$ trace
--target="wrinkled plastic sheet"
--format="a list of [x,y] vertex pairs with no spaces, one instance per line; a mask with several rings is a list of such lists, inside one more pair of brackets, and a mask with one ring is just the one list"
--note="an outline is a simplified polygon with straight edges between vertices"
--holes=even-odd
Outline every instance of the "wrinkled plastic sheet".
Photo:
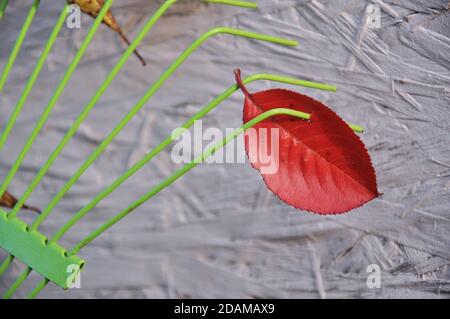
[[[140,112],[62,201],[41,229],[50,235],[93,197],[203,106],[234,82],[232,68],[240,67],[244,74],[272,73],[338,85],[340,91],[333,93],[295,88],[326,103],[348,121],[366,127],[363,138],[373,159],[382,197],[347,215],[322,217],[295,210],[280,202],[266,189],[258,172],[244,164],[202,165],[141,207],[83,250],[80,255],[88,261],[82,277],[82,288],[64,292],[50,284],[42,293],[41,297],[157,297],[184,297],[369,298],[413,297],[428,298],[447,298],[450,290],[450,136],[449,106],[450,72],[450,17],[448,1],[392,0],[316,0],[306,1],[262,0],[258,11],[189,2],[181,3],[162,20],[139,48],[150,64],[144,68],[132,57],[30,199],[33,205],[44,207],[99,143],[183,49],[210,27],[224,25],[297,39],[300,43],[299,48],[289,48],[222,35],[212,38],[187,61]],[[124,47],[117,36],[105,28],[101,28],[11,187],[13,193],[21,193],[117,61]],[[88,30],[92,20],[85,17],[81,31],[64,29],[1,156],[0,173],[5,176]],[[167,150],[104,201],[64,237],[61,244],[69,247],[176,169]],[[4,125],[19,96],[62,6],[54,1],[43,1],[4,93],[0,97],[1,115],[0,124]],[[12,1],[0,26],[0,65],[4,65],[31,1]],[[113,12],[131,38],[158,6],[143,0],[118,1]],[[242,93],[238,93],[205,118],[203,125],[211,127],[234,128],[241,124]],[[375,263],[381,267],[381,289],[368,289],[367,284],[367,266]],[[368,28],[366,10],[370,3],[381,8],[381,29]],[[0,283],[2,290],[18,275],[24,265],[16,262]],[[22,296],[40,280],[34,273],[16,296]],[[250,84],[253,91],[277,86],[292,87],[264,82]],[[23,213],[23,219],[32,218],[31,214]]]

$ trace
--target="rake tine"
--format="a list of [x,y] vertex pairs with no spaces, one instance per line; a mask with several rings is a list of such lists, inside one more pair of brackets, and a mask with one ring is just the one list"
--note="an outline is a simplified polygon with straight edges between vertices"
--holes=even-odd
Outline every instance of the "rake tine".
[[13,260],[14,258],[13,256],[9,255],[6,260],[4,260],[2,264],[0,266],[0,275],[1,277],[4,273],[6,271]]
[[28,299],[32,299],[36,298],[36,297],[46,286],[49,282],[49,280],[45,278],[39,282],[37,286],[25,297]]
[[32,90],[40,74],[42,69],[53,46],[64,23],[67,16],[67,10],[68,6],[65,5],[56,24],[42,53],[37,63],[33,72],[30,77],[28,82],[13,112],[10,117],[4,130],[0,138],[0,150],[2,150],[8,138],[10,133],[16,122],[18,117]]
[[2,297],[2,299],[10,299],[18,288],[20,287],[27,278],[31,272],[32,271],[29,267],[23,271],[21,274]]
[[[10,71],[14,64],[19,53],[28,31],[34,18],[36,12],[40,3],[40,0],[34,0],[32,7],[31,7],[24,24],[22,28],[11,53],[8,60],[4,70],[0,78],[0,92],[3,91],[4,86],[8,78]],[[7,0],[4,5],[6,9]],[[3,16],[3,11],[0,10],[2,13]]]
[[[113,0],[107,0],[101,12],[95,21],[87,36],[76,55],[65,75],[62,81],[55,92],[46,109],[23,149],[14,163],[0,189],[0,195],[1,197],[8,187],[18,170],[27,153],[31,147],[44,124],[49,116],[52,109],[62,93],[82,57],[101,23],[104,16],[112,4]],[[0,274],[4,272],[9,266],[13,260],[13,256],[9,256],[2,264],[0,267]],[[10,214],[9,218],[15,217],[15,214]],[[13,292],[21,285],[17,285]],[[24,206],[22,202],[21,207]]]
[[1,0],[0,3],[0,22],[2,18],[3,18],[5,10],[6,10],[8,4],[8,0]]

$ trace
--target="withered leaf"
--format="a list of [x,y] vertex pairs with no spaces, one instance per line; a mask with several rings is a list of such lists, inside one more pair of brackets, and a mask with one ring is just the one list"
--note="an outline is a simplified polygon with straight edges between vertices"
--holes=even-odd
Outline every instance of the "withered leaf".
[[[80,7],[81,11],[89,15],[95,19],[100,12],[104,4],[104,0],[68,0],[68,4],[75,4]],[[102,22],[118,34],[127,45],[130,46],[130,42],[126,35],[123,32],[120,26],[112,14],[110,9],[105,16]],[[144,67],[146,62],[136,49],[134,52],[137,57],[141,62]]]
[[[0,199],[0,206],[12,209],[13,208],[14,208],[18,201],[12,194],[7,191],[2,195],[2,196]],[[33,211],[39,214],[41,213],[41,210],[35,207],[30,206],[26,205],[23,205],[22,208],[28,210]]]

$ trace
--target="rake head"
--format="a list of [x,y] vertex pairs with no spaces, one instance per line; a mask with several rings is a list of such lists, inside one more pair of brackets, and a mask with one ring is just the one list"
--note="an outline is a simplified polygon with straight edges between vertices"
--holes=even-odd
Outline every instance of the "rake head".
[[[206,32],[193,42],[169,67],[95,149],[37,217],[30,226],[18,217],[21,209],[29,208],[25,203],[44,178],[53,164],[108,88],[132,54],[137,54],[145,65],[144,59],[136,52],[138,46],[157,22],[177,1],[167,0],[146,22],[133,41],[128,41],[111,12],[112,0],[88,2],[74,0],[63,6],[60,16],[56,20],[53,30],[4,129],[0,138],[0,150],[4,146],[41,72],[67,18],[69,4],[77,4],[85,12],[92,16],[95,20],[86,37],[58,85],[17,158],[0,186],[0,197],[4,195],[21,167],[24,160],[48,119],[101,24],[103,23],[121,35],[128,47],[92,98],[73,123],[45,163],[37,173],[23,194],[10,207],[10,212],[0,210],[0,246],[10,254],[0,267],[0,275],[4,274],[15,257],[28,267],[4,294],[5,299],[11,297],[33,271],[41,275],[43,279],[27,297],[35,297],[50,281],[64,289],[70,288],[71,284],[86,263],[77,256],[80,250],[116,223],[202,162],[232,140],[250,128],[275,116],[288,116],[305,120],[309,119],[311,115],[286,108],[278,108],[262,114],[244,125],[212,148],[205,151],[194,163],[188,164],[159,184],[124,210],[110,219],[70,249],[63,248],[57,243],[66,233],[103,200],[132,176],[138,172],[156,156],[173,143],[177,136],[170,136],[98,194],[54,234],[48,237],[38,229],[53,211],[56,206],[131,120],[158,91],[162,86],[189,57],[210,38],[220,34],[267,42],[279,45],[293,47],[297,45],[296,41],[243,30],[225,27],[214,28]],[[8,76],[12,68],[41,1],[37,0],[32,5],[0,79],[0,90],[6,85]],[[330,91],[336,91],[336,86],[269,74],[257,74],[242,80],[246,84],[256,81],[264,80]],[[232,85],[203,108],[183,125],[183,129],[189,129],[195,121],[204,117],[240,88],[236,85]],[[205,2],[252,8],[257,7],[253,2],[229,0],[210,0]],[[4,14],[8,1],[0,1],[0,20]],[[359,132],[363,131],[361,127],[353,125],[352,130]]]

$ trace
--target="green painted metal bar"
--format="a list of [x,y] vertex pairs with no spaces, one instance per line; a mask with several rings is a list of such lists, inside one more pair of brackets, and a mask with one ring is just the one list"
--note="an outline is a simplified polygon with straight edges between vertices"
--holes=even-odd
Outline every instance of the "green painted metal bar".
[[[169,146],[172,142],[178,138],[183,133],[181,133],[170,136],[157,146],[139,161],[135,164],[100,193],[90,202],[78,212],[72,216],[70,220],[55,234],[53,240],[58,240],[74,225],[90,211],[100,202],[152,160],[156,156]],[[336,91],[336,87],[326,84],[312,82],[281,76],[265,74],[259,74],[245,78],[244,83],[247,84],[259,80],[267,80],[318,89],[332,91]],[[215,98],[212,102],[208,104],[181,126],[184,129],[189,129],[196,121],[201,119],[217,107],[221,103],[228,98],[239,89],[237,85],[233,85]]]
[[8,0],[1,0],[0,3],[0,22],[4,15],[4,11],[5,13],[8,4]]
[[107,0],[105,4],[86,37],[59,85],[36,125],[22,150],[17,158],[0,188],[0,197],[3,195],[20,167],[26,155],[36,139],[39,133],[45,124],[50,114],[66,87],[71,77],[87,49],[102,21],[112,4],[114,0]]
[[[114,217],[109,220],[78,243],[68,254],[76,254],[84,247],[90,243],[96,238],[115,224],[135,210],[141,205],[172,184],[177,180],[204,161],[207,158],[250,128],[263,121],[271,117],[279,115],[287,115],[307,120],[310,119],[310,114],[304,113],[289,109],[284,109],[280,108],[268,111],[256,117],[236,130],[214,146],[208,149],[200,156],[191,163],[185,165],[168,178],[153,188],[138,200]],[[49,280],[44,278],[28,296],[30,298],[36,297],[41,290],[48,284]]]
[[[76,256],[68,256],[66,249],[55,243],[48,243],[48,239],[42,234],[36,231],[31,231],[26,223],[16,218],[8,220],[6,211],[0,210],[0,246],[34,270],[64,289],[68,289],[68,280],[69,274],[67,270],[70,265],[77,265],[80,270],[85,262]],[[4,295],[5,299],[9,297],[10,290]]]
[[282,45],[293,46],[297,45],[296,41],[289,40],[231,28],[222,27],[210,30],[197,39],[189,48],[184,51],[152,86],[139,101],[120,122],[113,130],[94,151],[71,178],[55,196],[50,203],[38,217],[32,225],[38,225],[44,221],[54,208],[69,190],[92,164],[104,151],[107,147],[129,122],[150,99],[161,87],[166,81],[192,53],[208,39],[213,36],[219,34],[228,34],[270,42]]
[[34,0],[33,4],[29,11],[24,24],[16,41],[3,72],[0,78],[0,92],[3,91],[4,85],[5,85],[11,70],[16,60],[19,53],[28,31],[31,25],[41,0]]
[[[41,168],[36,176],[28,186],[25,192],[21,197],[11,213],[14,217],[34,191],[44,177],[59,155],[77,131],[80,126],[84,121],[98,102],[112,82],[118,74],[140,43],[141,43],[157,22],[167,11],[172,6],[178,1],[176,0],[168,0],[162,5],[148,21],[128,48],[105,80],[92,99],[77,118],[44,165]],[[235,5],[235,1],[225,0],[220,3],[231,5],[247,6],[252,8],[252,2],[244,2],[240,1]],[[211,0],[202,0],[207,2],[211,2]]]
[[0,138],[0,150],[2,150],[8,138],[10,133],[16,122],[18,117],[32,90],[39,76],[49,54],[55,42],[64,23],[68,13],[67,11],[68,5],[65,5],[45,47],[37,63],[33,72],[30,77],[22,94],[13,112],[10,117],[4,130]]

